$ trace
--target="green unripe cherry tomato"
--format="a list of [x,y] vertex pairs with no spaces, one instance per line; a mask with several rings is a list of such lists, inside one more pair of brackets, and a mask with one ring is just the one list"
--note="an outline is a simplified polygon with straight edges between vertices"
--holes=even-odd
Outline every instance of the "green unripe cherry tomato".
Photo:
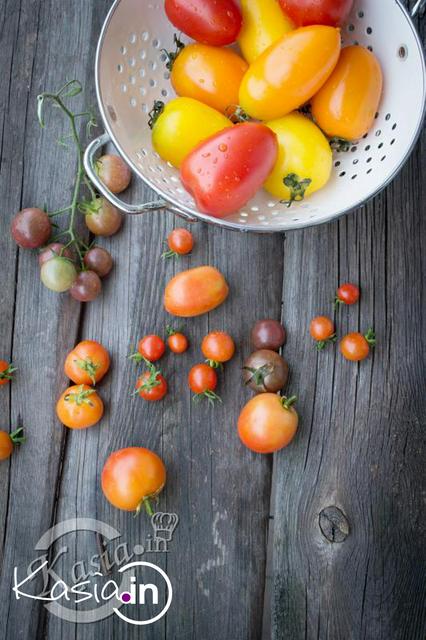
[[59,293],[69,290],[77,276],[77,271],[74,265],[70,260],[58,256],[48,261],[42,266],[40,274],[41,280],[46,287],[51,290]]

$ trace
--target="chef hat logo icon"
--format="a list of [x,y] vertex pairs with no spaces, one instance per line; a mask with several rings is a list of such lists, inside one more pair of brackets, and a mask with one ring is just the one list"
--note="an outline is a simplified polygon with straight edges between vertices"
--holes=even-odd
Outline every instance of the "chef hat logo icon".
[[169,542],[172,540],[173,534],[178,524],[179,520],[178,514],[173,513],[158,512],[152,515],[151,522],[154,532],[154,538],[163,540]]

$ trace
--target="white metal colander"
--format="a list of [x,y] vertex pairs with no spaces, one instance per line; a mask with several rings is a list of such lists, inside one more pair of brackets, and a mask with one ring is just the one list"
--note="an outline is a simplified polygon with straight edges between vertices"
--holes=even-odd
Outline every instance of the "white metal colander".
[[[262,189],[242,210],[224,219],[217,219],[199,212],[192,197],[183,189],[177,170],[161,159],[152,147],[147,115],[155,100],[169,101],[175,96],[166,67],[163,49],[173,49],[173,37],[176,30],[166,17],[163,0],[116,0],[107,17],[99,41],[96,62],[96,82],[99,105],[107,133],[94,140],[85,153],[85,166],[89,176],[102,194],[125,213],[135,214],[153,210],[169,210],[194,220],[199,219],[225,227],[244,231],[281,232],[318,224],[331,220],[361,205],[385,187],[403,166],[414,146],[421,129],[425,107],[426,83],[425,62],[421,43],[408,13],[398,0],[356,0],[350,19],[342,28],[343,46],[358,43],[372,50],[380,61],[384,74],[384,92],[374,125],[370,132],[345,152],[334,152],[333,175],[327,186],[304,201],[295,203],[289,208]],[[96,152],[110,139],[134,172],[163,199],[142,205],[127,205],[107,190],[100,182],[94,169]],[[413,17],[422,8],[426,0],[419,0],[411,13]]]

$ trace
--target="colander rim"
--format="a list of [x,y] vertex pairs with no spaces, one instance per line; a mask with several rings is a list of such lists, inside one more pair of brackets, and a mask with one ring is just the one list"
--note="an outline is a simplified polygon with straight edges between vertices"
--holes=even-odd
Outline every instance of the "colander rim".
[[117,150],[126,162],[142,181],[168,204],[180,210],[190,218],[194,217],[207,223],[212,224],[231,230],[243,232],[253,232],[266,234],[277,233],[304,229],[325,224],[338,219],[356,209],[362,208],[379,194],[394,180],[408,160],[416,145],[421,132],[426,113],[426,65],[425,54],[419,34],[408,11],[400,0],[394,0],[406,19],[413,33],[420,55],[422,68],[423,106],[417,126],[411,142],[400,162],[394,170],[383,183],[366,197],[361,199],[354,204],[317,221],[308,222],[301,225],[293,224],[291,220],[287,223],[281,223],[273,228],[269,228],[265,225],[259,224],[244,224],[213,217],[193,209],[181,203],[177,204],[170,202],[169,195],[143,174],[124,149],[114,133],[109,123],[101,95],[100,78],[100,63],[103,46],[109,26],[118,7],[122,0],[114,0],[103,24],[97,45],[95,63],[95,82],[98,105],[104,126]]

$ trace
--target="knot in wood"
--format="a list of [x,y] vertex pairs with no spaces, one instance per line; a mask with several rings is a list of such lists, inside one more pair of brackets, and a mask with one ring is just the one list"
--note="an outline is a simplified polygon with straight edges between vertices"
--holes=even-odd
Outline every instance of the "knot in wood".
[[332,543],[341,543],[346,539],[350,531],[349,523],[344,513],[338,508],[334,506],[329,506],[322,510],[319,515],[319,526],[322,533],[327,540]]

